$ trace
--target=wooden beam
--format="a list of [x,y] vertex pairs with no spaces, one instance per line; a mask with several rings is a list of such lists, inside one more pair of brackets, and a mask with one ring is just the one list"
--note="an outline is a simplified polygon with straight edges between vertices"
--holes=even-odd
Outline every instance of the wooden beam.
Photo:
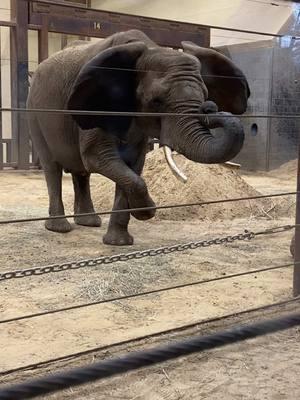
[[16,25],[16,23],[12,21],[0,21],[0,26],[7,27],[15,27]]
[[[22,108],[26,108],[26,102],[28,94],[28,25],[29,5],[27,0],[18,0],[14,2],[13,11],[15,14],[16,27],[11,28],[11,60],[12,92],[12,107]],[[12,118],[13,154],[14,156],[14,160],[17,160],[18,169],[29,169],[29,155],[30,151],[29,138],[26,117],[25,113],[19,114],[13,113]]]
[[177,47],[181,47],[181,40],[192,41],[203,46],[209,46],[210,42],[210,29],[201,25],[153,18],[136,16],[92,9],[84,7],[75,7],[69,3],[54,3],[32,0],[30,10],[30,24],[41,25],[43,16],[47,15],[49,23],[49,31],[67,34],[104,38],[122,30],[139,29],[143,31],[158,44],[164,46]]
[[43,16],[42,21],[42,26],[38,33],[38,59],[39,63],[43,61],[48,58],[49,54],[49,42],[48,33],[49,27],[48,22],[48,18],[47,16]]

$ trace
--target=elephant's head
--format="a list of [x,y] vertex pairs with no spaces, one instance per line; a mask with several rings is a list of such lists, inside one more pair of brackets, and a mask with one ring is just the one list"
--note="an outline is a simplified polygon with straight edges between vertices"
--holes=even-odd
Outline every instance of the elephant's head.
[[[134,119],[137,126],[141,126],[141,134],[158,137],[163,145],[182,154],[193,161],[204,163],[223,163],[233,158],[241,149],[244,138],[243,128],[238,118],[229,113],[239,114],[245,111],[250,93],[245,76],[230,60],[216,51],[199,47],[191,43],[183,43],[184,52],[158,47],[149,48],[143,42],[135,42],[113,47],[103,51],[88,62],[81,70],[73,87],[68,104],[69,110],[92,110],[128,112],[148,112],[177,113],[181,115],[168,115],[160,117],[107,116],[73,115],[73,117],[83,130],[99,127],[124,139]],[[214,135],[210,129],[222,127],[223,134]],[[199,112],[207,114],[205,118],[198,117]],[[169,164],[173,162],[169,158]]]

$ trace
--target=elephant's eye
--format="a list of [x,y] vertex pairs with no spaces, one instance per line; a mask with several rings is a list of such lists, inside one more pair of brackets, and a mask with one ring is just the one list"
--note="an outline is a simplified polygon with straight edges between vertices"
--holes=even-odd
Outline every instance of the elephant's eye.
[[150,106],[153,108],[157,109],[161,107],[162,107],[163,103],[163,99],[161,97],[157,96],[156,96],[152,98],[150,102]]

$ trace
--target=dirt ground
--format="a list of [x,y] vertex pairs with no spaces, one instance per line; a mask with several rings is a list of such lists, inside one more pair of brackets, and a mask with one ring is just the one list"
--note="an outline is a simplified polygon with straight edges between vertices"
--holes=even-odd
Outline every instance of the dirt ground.
[[[199,322],[290,298],[292,286],[292,267],[279,270],[182,288],[153,295],[146,295],[133,299],[117,301],[1,325],[0,336],[0,382],[5,383],[82,364],[87,364],[102,358],[177,338],[178,334],[161,336],[126,347],[116,347],[116,343]],[[249,242],[241,242],[133,261],[23,279],[0,282],[0,321],[9,318],[134,293],[292,262],[289,247],[292,231],[280,234],[258,237]],[[84,387],[72,389],[49,397],[55,399],[113,399],[148,400],[205,399],[295,399],[300,397],[299,377],[300,373],[300,329],[293,329],[283,333],[209,352],[203,353]],[[292,197],[277,214],[266,209],[243,218],[171,221],[157,218],[146,223],[132,220],[130,229],[135,237],[135,246],[122,248],[108,247],[101,243],[109,219],[104,218],[102,228],[88,228],[76,226],[69,234],[61,235],[46,231],[41,222],[0,226],[0,272],[96,257],[107,254],[113,254],[240,233],[246,229],[255,231],[294,222],[293,212],[294,202]],[[47,193],[42,173],[38,172],[0,172],[0,219],[47,215]],[[242,174],[243,179],[261,193],[272,193],[295,190],[295,175]],[[53,363],[37,370],[22,370],[8,375],[5,371],[95,348],[109,346],[109,350],[95,352],[85,357],[71,359],[63,363]],[[245,320],[260,319],[277,313],[281,310],[231,319],[214,324],[201,325],[192,332],[184,331],[179,336],[222,329]],[[72,190],[70,176],[64,177],[64,195],[67,204],[71,204]],[[93,184],[94,192],[99,186],[98,177],[93,177]],[[289,311],[299,309],[299,303],[288,307]],[[104,203],[102,209],[109,209]]]

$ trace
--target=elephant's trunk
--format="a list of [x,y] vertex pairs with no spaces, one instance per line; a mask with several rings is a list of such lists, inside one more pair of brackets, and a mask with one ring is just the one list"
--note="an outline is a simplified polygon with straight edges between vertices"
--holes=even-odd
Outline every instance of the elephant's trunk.
[[[187,158],[193,161],[201,163],[224,163],[232,159],[238,154],[242,147],[244,139],[244,132],[240,120],[229,113],[222,112],[218,112],[214,114],[208,114],[204,117],[192,117],[188,116],[168,117],[162,122],[162,126],[161,143],[182,154]],[[210,129],[216,128],[222,128],[221,132],[217,134],[213,134]]]

